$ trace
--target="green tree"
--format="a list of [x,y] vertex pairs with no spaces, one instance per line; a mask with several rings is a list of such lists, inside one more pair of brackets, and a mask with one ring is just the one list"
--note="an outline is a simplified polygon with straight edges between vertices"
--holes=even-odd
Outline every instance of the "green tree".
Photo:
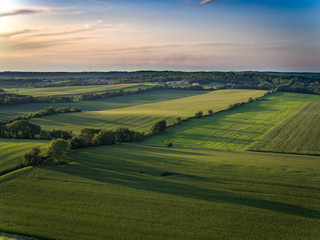
[[24,155],[23,163],[23,166],[32,166],[40,164],[42,160],[42,157],[40,148],[38,146],[33,148],[32,149],[32,150],[28,152],[27,151]]
[[201,111],[200,111],[196,113],[195,116],[197,118],[201,118],[203,116],[203,112]]
[[50,144],[48,150],[48,156],[52,157],[55,164],[56,163],[58,165],[62,163],[64,163],[66,153],[67,153],[70,148],[69,146],[69,142],[67,140],[61,139],[53,139]]
[[211,116],[213,115],[213,111],[212,110],[208,110],[208,115]]
[[19,138],[20,134],[22,138],[35,138],[35,135],[40,133],[41,129],[41,127],[35,124],[33,124],[29,122],[26,120],[17,120],[12,123],[6,125],[6,129],[9,134],[10,135],[16,138]]
[[151,127],[151,131],[154,135],[155,134],[162,132],[166,129],[166,121],[164,120],[157,122]]
[[177,117],[175,121],[175,123],[176,125],[180,125],[182,120],[181,117]]

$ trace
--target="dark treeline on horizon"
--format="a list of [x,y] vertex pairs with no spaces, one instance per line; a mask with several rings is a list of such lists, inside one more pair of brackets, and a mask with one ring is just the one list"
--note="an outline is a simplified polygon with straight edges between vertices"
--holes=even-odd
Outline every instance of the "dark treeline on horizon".
[[[0,88],[21,87],[55,87],[66,86],[101,85],[121,83],[154,83],[165,84],[172,81],[185,81],[190,84],[197,83],[203,85],[215,86],[219,89],[229,88],[248,89],[256,89],[291,92],[315,94],[320,94],[320,73],[308,73],[260,72],[193,72],[171,71],[138,71],[134,72],[45,72],[4,72],[0,73]],[[73,101],[73,99],[53,99],[55,100],[50,102],[58,101],[63,102]]]

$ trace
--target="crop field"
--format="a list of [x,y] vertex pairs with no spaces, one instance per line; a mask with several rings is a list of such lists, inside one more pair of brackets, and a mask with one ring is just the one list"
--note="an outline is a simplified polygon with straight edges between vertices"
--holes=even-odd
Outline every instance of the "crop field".
[[139,94],[133,95],[115,97],[111,98],[86,101],[71,103],[45,103],[27,104],[23,104],[11,106],[0,106],[0,120],[8,120],[13,118],[19,115],[23,115],[32,112],[36,112],[50,106],[56,107],[79,107],[83,110],[92,112],[120,108],[124,108],[137,105],[167,101],[182,98],[204,94],[207,93],[202,91],[174,90],[164,90],[147,92]]
[[3,89],[9,93],[12,93],[24,95],[31,95],[35,97],[42,96],[74,96],[95,93],[100,93],[108,91],[116,91],[121,89],[126,90],[134,90],[139,88],[143,88],[153,86],[151,84],[130,83],[132,84],[122,84],[104,85],[100,85],[78,86],[55,87],[37,88],[11,88]]
[[49,239],[217,239],[247,239],[318,240],[320,233],[320,194],[319,190],[320,172],[319,157],[247,152],[235,152],[156,147],[142,145],[122,144],[113,146],[90,148],[71,152],[68,156],[69,164],[60,166],[29,167],[0,177],[0,193],[0,210],[1,214],[0,231]]
[[[152,144],[163,145],[164,141],[168,140],[177,146],[218,149],[239,150],[244,150],[258,139],[270,129],[276,126],[282,121],[306,104],[310,102],[316,102],[318,105],[320,101],[320,96],[292,93],[277,93],[265,97],[261,100],[249,103],[236,109],[215,114],[210,117],[206,117],[199,119],[192,119],[172,128],[168,128],[164,133],[146,139],[145,144]],[[305,124],[306,129],[310,127],[309,131],[311,132],[313,128],[318,130],[319,120],[315,119],[319,115],[315,114],[312,121],[306,120]],[[273,142],[275,145],[282,141],[284,147],[285,143],[284,135],[277,137],[277,142]],[[313,144],[313,149],[319,151],[319,137]],[[305,146],[312,142],[316,137],[316,133],[313,133]],[[294,126],[292,123],[286,130],[291,131]],[[287,145],[287,150],[296,143],[292,141],[292,145]],[[309,116],[301,115],[301,119]],[[305,132],[305,139],[309,133]],[[253,149],[260,149],[259,145]],[[311,107],[309,113],[312,114]],[[315,111],[319,112],[318,107]]]
[[[175,94],[186,90],[170,90],[172,94],[177,98],[164,101],[154,101],[158,98],[154,94],[148,95],[153,99],[153,102],[137,102],[128,106],[120,105],[114,108],[99,106],[98,100],[94,109],[87,108],[79,103],[78,106],[84,110],[80,113],[54,115],[36,119],[32,119],[32,122],[38,124],[44,129],[50,130],[53,129],[67,129],[77,133],[83,127],[100,128],[112,129],[120,126],[129,127],[130,129],[148,132],[153,123],[165,119],[168,124],[172,124],[177,117],[185,118],[194,116],[195,113],[201,110],[206,114],[210,108],[215,112],[225,109],[232,103],[247,101],[250,97],[254,98],[262,96],[265,92],[261,90],[222,90],[211,92],[202,92],[202,94],[191,96],[187,96],[178,98]],[[128,96],[129,101],[135,102],[135,98],[140,95]],[[113,99],[108,99],[100,102],[104,104],[112,103]]]
[[38,146],[43,150],[47,148],[46,147],[49,143],[49,141],[39,140],[28,140],[6,139],[1,139],[0,137],[0,175],[5,172],[16,168],[16,167],[21,165],[23,158],[23,154],[28,151],[30,151],[33,147]]
[[320,102],[316,102],[312,103],[307,104],[297,112],[278,125],[260,139],[249,148],[251,150],[256,150],[263,151],[295,153],[310,154],[320,154]]

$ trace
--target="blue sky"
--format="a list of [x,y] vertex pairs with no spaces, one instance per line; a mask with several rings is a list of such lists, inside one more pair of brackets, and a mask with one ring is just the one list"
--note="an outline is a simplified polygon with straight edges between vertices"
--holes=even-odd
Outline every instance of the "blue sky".
[[95,71],[151,69],[158,70],[220,70],[225,71],[236,70],[307,71],[320,71],[320,2],[313,0],[298,1],[258,0],[193,0],[188,1],[182,0],[140,0],[136,1],[122,0],[94,0],[88,1],[74,0],[56,1],[46,0],[1,0],[0,15],[0,71],[12,70],[31,71]]

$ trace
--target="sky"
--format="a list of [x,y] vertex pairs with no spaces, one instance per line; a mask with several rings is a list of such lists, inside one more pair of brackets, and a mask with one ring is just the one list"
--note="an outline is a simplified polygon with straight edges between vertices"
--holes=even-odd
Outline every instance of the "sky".
[[149,0],[42,0],[0,0],[0,71],[115,71],[156,70],[207,71],[265,71],[320,72],[320,0]]

